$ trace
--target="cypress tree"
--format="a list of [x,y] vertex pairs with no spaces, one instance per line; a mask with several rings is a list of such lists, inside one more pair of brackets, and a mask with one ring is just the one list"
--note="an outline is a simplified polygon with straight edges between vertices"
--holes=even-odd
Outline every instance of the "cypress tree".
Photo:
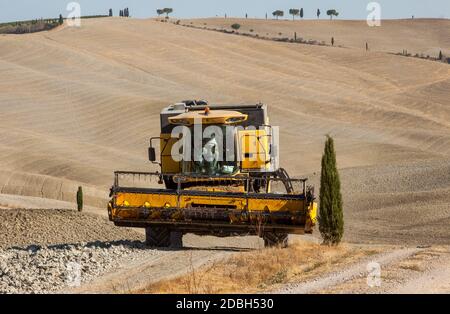
[[323,244],[330,245],[337,245],[341,241],[344,231],[343,208],[343,204],[340,189],[340,181],[336,163],[336,158],[333,138],[327,135],[324,152],[321,164],[321,177],[319,213],[319,229],[323,238]]
[[83,196],[82,187],[80,186],[79,185],[76,197],[77,199],[77,207],[79,212],[81,212],[83,209]]
[[59,25],[62,25],[64,22],[63,16],[60,14],[59,17]]
[[441,50],[439,53],[439,60],[442,60],[443,59],[443,55]]

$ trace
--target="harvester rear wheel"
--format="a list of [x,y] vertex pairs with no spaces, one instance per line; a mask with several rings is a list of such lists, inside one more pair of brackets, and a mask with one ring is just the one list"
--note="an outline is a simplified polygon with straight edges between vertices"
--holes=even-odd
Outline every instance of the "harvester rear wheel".
[[181,248],[183,244],[182,243],[182,238],[183,234],[180,232],[171,231],[169,228],[161,227],[146,227],[146,245],[153,247],[164,247]]
[[264,243],[265,247],[273,247],[278,246],[284,248],[288,246],[288,235],[287,233],[283,233],[266,232],[263,236]]

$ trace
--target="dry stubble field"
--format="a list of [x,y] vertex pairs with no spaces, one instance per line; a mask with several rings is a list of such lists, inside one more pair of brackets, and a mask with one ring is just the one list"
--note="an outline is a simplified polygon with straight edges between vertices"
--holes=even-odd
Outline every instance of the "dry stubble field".
[[[0,104],[2,121],[0,125],[0,207],[59,207],[52,200],[72,202],[78,184],[84,187],[88,205],[103,209],[114,170],[158,170],[145,161],[148,137],[158,134],[159,112],[164,105],[184,99],[202,98],[214,103],[254,103],[260,101],[269,104],[271,123],[281,127],[281,163],[292,175],[309,177],[317,187],[324,134],[335,136],[344,196],[346,228],[345,241],[351,243],[398,245],[449,245],[450,239],[450,66],[443,63],[392,55],[405,49],[413,53],[435,54],[440,50],[450,53],[450,22],[446,20],[387,21],[380,29],[370,29],[361,21],[309,21],[305,22],[219,19],[191,20],[181,22],[216,28],[227,27],[233,22],[240,22],[243,32],[252,29],[254,33],[290,36],[295,30],[302,38],[328,41],[331,34],[341,47],[328,47],[267,41],[147,20],[104,18],[83,21],[81,29],[61,27],[53,31],[20,36],[14,35],[0,36],[0,71],[7,79],[0,81]],[[223,240],[189,237],[187,242],[190,247],[257,246],[261,244],[253,238]],[[204,256],[195,249],[200,263],[218,253],[214,250]],[[63,214],[69,224],[77,219]],[[9,245],[21,244],[11,236]],[[370,52],[363,50],[366,40],[370,45]],[[45,198],[44,203],[28,197]]]

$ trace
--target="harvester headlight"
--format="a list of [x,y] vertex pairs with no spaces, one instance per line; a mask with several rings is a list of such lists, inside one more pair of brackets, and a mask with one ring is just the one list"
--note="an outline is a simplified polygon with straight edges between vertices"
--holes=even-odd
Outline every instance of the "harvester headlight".
[[126,207],[131,205],[130,204],[129,202],[125,200],[122,205]]
[[171,204],[167,202],[164,204],[164,207],[168,208],[171,207]]
[[150,203],[149,202],[145,202],[144,205],[144,207],[149,208],[150,207]]

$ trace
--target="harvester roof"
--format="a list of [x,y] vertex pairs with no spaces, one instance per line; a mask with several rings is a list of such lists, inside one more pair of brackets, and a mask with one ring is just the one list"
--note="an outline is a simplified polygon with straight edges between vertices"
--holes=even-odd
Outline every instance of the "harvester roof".
[[[267,106],[261,103],[257,104],[207,104],[206,102],[196,101],[195,103],[192,101],[186,101],[184,102],[170,105],[167,107],[162,109],[160,117],[161,129],[161,133],[166,134],[170,134],[173,129],[176,125],[180,125],[180,123],[176,123],[169,121],[170,118],[178,116],[182,114],[195,112],[200,113],[204,113],[206,107],[210,108],[210,114],[216,111],[230,111],[237,112],[244,115],[247,115],[247,119],[238,124],[244,127],[251,126],[261,126],[269,123],[267,112]],[[215,121],[211,123],[221,124]],[[205,121],[201,122],[205,124]],[[229,121],[228,124],[232,124]]]

